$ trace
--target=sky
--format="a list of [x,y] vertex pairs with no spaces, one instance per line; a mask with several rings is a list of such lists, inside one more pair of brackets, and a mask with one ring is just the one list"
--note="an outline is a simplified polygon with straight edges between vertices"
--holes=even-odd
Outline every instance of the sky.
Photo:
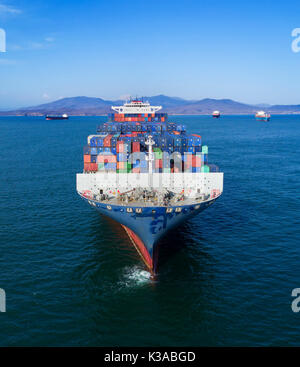
[[300,1],[255,1],[152,0],[145,1],[126,0],[80,0],[0,0],[0,27],[6,33],[6,52],[0,52],[0,109],[5,109],[46,103],[63,97],[82,96],[99,97],[105,99],[116,99],[127,95],[149,96],[162,94],[196,100],[204,98],[229,98],[245,103],[300,104],[300,52],[292,52],[292,30],[300,27]]

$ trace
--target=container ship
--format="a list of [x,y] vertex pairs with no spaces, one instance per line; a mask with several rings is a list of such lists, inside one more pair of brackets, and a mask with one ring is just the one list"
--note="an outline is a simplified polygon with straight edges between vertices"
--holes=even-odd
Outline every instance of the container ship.
[[221,114],[220,113],[219,111],[214,111],[212,115],[214,119],[215,118],[219,118]]
[[271,114],[264,112],[266,111],[259,111],[257,112],[256,112],[255,116],[256,120],[265,121],[269,121],[271,116],[269,115]]
[[46,120],[62,120],[67,119],[70,117],[66,114],[61,114],[63,115],[46,115]]
[[146,265],[153,273],[157,272],[159,259],[158,250],[161,238],[184,221],[194,217],[215,202],[223,192],[223,174],[216,165],[208,164],[208,147],[202,144],[201,135],[187,133],[185,125],[169,122],[167,113],[158,113],[162,106],[152,106],[147,102],[135,99],[127,102],[122,106],[112,106],[113,113],[108,114],[108,121],[99,126],[95,135],[88,136],[86,145],[83,149],[83,172],[76,175],[76,184],[77,192],[83,200],[104,215],[113,219],[121,224]]

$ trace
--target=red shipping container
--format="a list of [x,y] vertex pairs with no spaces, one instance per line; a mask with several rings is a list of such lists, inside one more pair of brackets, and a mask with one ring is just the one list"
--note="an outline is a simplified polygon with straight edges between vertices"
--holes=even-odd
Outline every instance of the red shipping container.
[[132,142],[132,150],[133,154],[135,152],[140,152],[140,143],[138,142]]
[[84,163],[84,171],[90,171],[90,163]]
[[122,141],[118,141],[116,146],[117,152],[118,153],[123,153],[124,151],[124,142]]
[[193,155],[192,162],[192,166],[195,167],[201,167],[201,156],[195,155]]
[[90,170],[93,171],[97,171],[98,170],[98,166],[97,163],[90,163]]
[[111,143],[111,141],[112,135],[108,135],[104,138],[103,145],[105,147],[110,147]]
[[163,168],[163,164],[162,159],[156,159],[155,162],[155,168]]
[[84,155],[84,163],[90,163],[91,161],[91,156],[89,155]]

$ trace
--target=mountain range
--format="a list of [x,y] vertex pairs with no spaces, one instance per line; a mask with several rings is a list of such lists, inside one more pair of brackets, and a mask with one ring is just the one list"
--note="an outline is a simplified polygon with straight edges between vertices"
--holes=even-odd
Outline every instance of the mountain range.
[[[163,95],[148,97],[143,97],[143,101],[148,101],[153,105],[159,105],[163,106],[162,112],[166,112],[170,114],[189,114],[193,115],[210,114],[215,110],[219,111],[223,114],[252,114],[259,110],[264,109],[268,112],[275,114],[300,114],[300,105],[269,105],[263,104],[253,105],[242,103],[229,99],[213,99],[207,98],[199,100],[187,100],[177,97],[171,97]],[[75,97],[63,98],[49,103],[8,111],[0,111],[0,115],[5,116],[10,115],[21,116],[26,115],[33,116],[37,116],[49,114],[59,114],[66,113],[69,115],[86,116],[95,115],[102,115],[111,112],[111,106],[123,104],[124,100],[118,100],[112,101],[94,97],[79,96]]]

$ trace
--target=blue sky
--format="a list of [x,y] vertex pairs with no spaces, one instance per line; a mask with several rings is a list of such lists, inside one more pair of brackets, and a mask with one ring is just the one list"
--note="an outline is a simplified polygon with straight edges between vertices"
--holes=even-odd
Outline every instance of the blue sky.
[[63,97],[82,95],[113,99],[126,95],[150,95],[163,94],[191,99],[212,98],[230,98],[247,103],[300,104],[300,53],[294,53],[291,48],[292,38],[291,33],[294,28],[300,28],[300,1],[245,1],[147,0],[74,1],[64,0],[0,0],[0,27],[6,31],[7,53],[0,53],[0,109],[44,103]]

